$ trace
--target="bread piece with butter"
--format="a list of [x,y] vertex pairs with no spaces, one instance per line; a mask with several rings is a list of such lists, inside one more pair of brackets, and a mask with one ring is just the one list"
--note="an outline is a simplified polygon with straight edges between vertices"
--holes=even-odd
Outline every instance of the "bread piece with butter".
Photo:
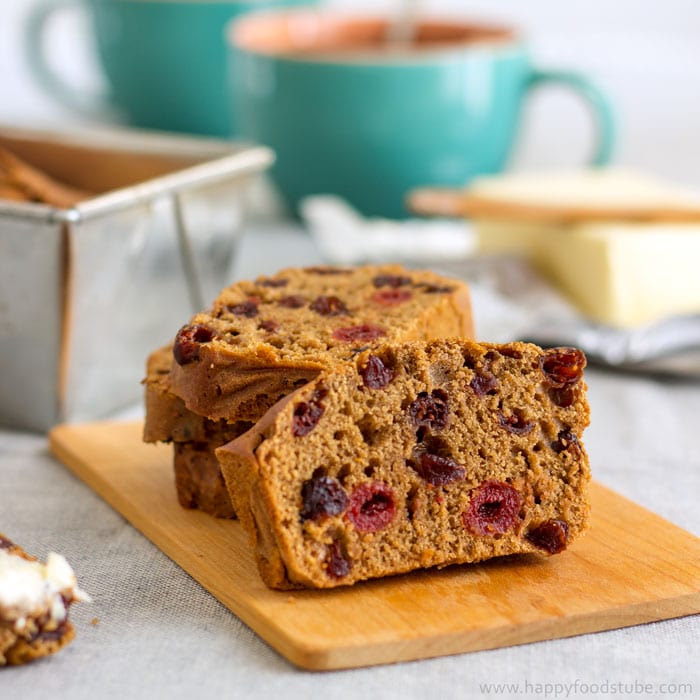
[[22,549],[0,533],[0,666],[22,664],[55,653],[72,641],[76,633],[69,619],[69,609],[73,602],[89,600],[89,596],[77,586],[75,575],[63,556],[50,552],[46,565],[25,553]]

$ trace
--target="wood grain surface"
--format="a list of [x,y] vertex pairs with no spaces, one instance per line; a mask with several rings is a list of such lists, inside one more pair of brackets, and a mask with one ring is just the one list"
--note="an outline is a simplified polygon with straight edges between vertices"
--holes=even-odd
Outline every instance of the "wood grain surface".
[[407,206],[413,213],[429,216],[458,217],[527,223],[554,224],[564,224],[592,222],[665,223],[700,223],[700,206],[690,205],[685,206],[670,204],[664,207],[657,205],[650,206],[642,202],[637,206],[611,205],[582,205],[533,202],[527,202],[511,199],[506,195],[502,197],[482,195],[463,190],[443,188],[422,188],[410,192],[407,198]]
[[326,591],[278,592],[267,589],[258,576],[253,554],[238,522],[218,519],[179,507],[174,493],[170,446],[141,443],[142,423],[98,423],[56,427],[49,436],[52,453],[164,552],[288,660],[302,668],[318,670],[359,667],[468,652],[617,628],[700,612],[700,539],[596,483],[592,487],[593,520],[590,532],[563,554],[550,558],[523,555],[483,563],[430,570]]

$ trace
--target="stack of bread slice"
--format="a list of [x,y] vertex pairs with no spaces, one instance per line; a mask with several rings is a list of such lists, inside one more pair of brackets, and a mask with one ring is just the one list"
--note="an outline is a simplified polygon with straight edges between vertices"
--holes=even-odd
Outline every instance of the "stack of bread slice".
[[[176,446],[175,469],[181,503],[224,516],[236,512],[250,536],[263,579],[272,588],[332,587],[381,576],[516,553],[554,554],[564,550],[587,526],[589,468],[581,437],[589,419],[583,376],[584,354],[572,348],[543,350],[531,344],[494,345],[474,342],[468,288],[457,280],[395,266],[368,266],[346,269],[327,267],[288,270],[224,289],[209,311],[195,315],[178,333],[171,348],[155,352],[148,364],[146,439],[172,441]],[[220,499],[213,498],[211,484],[217,482]],[[196,465],[192,454],[205,455]],[[229,511],[220,510],[227,496]]]

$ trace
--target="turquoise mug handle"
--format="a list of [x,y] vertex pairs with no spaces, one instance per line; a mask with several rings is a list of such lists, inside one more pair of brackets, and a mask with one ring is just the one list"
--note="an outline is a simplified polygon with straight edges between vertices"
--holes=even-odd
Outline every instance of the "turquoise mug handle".
[[46,49],[48,32],[52,21],[60,13],[78,8],[82,10],[88,9],[85,0],[44,0],[34,6],[26,22],[24,36],[24,50],[30,71],[37,82],[45,91],[59,103],[76,112],[90,118],[101,117],[109,110],[109,101],[107,95],[96,93],[91,95],[69,85],[48,61]]
[[616,131],[614,112],[608,100],[600,90],[590,81],[585,77],[575,72],[548,70],[534,70],[530,76],[527,85],[528,89],[534,89],[546,85],[559,84],[569,88],[578,94],[590,108],[596,121],[597,133],[597,139],[590,165],[601,166],[608,164],[612,157],[615,145]]

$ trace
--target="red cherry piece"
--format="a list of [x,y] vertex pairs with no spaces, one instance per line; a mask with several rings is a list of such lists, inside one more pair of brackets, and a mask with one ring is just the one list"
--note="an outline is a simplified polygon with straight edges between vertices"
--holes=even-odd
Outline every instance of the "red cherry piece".
[[300,516],[302,520],[320,520],[324,518],[341,514],[346,510],[348,503],[348,496],[338,480],[332,477],[324,476],[316,476],[304,482],[301,489],[302,505]]
[[301,437],[310,433],[316,426],[320,420],[325,410],[322,400],[327,393],[323,390],[315,390],[308,402],[299,402],[294,408],[292,424],[292,432],[295,437]]
[[428,453],[421,454],[420,462],[416,465],[412,465],[414,468],[423,479],[434,486],[442,486],[464,478],[466,474],[466,468],[450,458]]
[[548,350],[540,357],[540,366],[546,380],[552,387],[559,389],[578,382],[582,378],[587,362],[585,355],[580,349],[569,347],[561,347]]
[[249,318],[252,318],[258,315],[259,311],[258,306],[260,302],[259,298],[255,297],[234,305],[227,305],[228,311],[235,315],[242,316]]
[[396,507],[392,489],[388,486],[380,482],[362,484],[355,489],[350,498],[350,505],[346,515],[359,532],[373,532],[383,529],[389,525],[395,516]]
[[348,315],[349,311],[343,301],[336,296],[319,296],[310,304],[310,308],[321,315],[328,316]]
[[374,355],[369,355],[366,364],[358,370],[365,386],[371,389],[378,389],[385,388],[393,379],[395,374],[391,369],[386,366],[380,358]]
[[375,340],[386,335],[386,331],[382,328],[378,326],[370,324],[363,324],[359,325],[346,327],[336,329],[333,333],[334,339],[344,342],[352,342],[356,341],[363,342],[367,342]]
[[393,288],[395,289],[402,286],[406,286],[412,284],[412,280],[409,276],[387,275],[378,275],[373,278],[373,283],[376,288],[387,287]]
[[495,376],[488,370],[483,370],[476,373],[475,374],[470,383],[470,388],[480,397],[490,394],[495,393],[499,385],[499,383]]
[[372,301],[382,306],[395,306],[403,303],[412,298],[412,292],[408,290],[398,289],[380,289],[371,296]]
[[491,480],[482,483],[473,494],[468,508],[463,517],[465,527],[475,534],[484,536],[505,533],[515,525],[520,507],[520,497],[515,488],[504,482]]
[[347,576],[350,572],[352,567],[352,563],[346,556],[339,540],[335,539],[328,547],[328,553],[326,561],[326,572],[332,578],[339,579]]
[[205,325],[197,324],[192,325],[185,325],[179,330],[176,336],[173,347],[173,354],[174,358],[179,365],[183,366],[199,359],[199,353],[201,344],[210,342],[214,338],[215,334],[214,330]]
[[528,532],[525,537],[530,542],[535,546],[551,554],[556,554],[566,549],[568,536],[568,525],[564,520],[552,519],[546,521]]
[[303,307],[306,303],[306,299],[301,295],[291,295],[280,298],[277,302],[278,305],[286,308],[297,309]]
[[581,449],[578,437],[574,432],[568,429],[564,429],[558,433],[557,440],[551,443],[552,448],[558,455],[562,452],[567,451],[575,453],[580,452]]
[[578,394],[578,388],[574,385],[569,385],[559,388],[550,388],[548,392],[549,396],[553,403],[562,408],[567,408],[574,404]]
[[525,435],[531,432],[534,427],[534,422],[526,419],[517,411],[507,417],[500,410],[498,413],[498,419],[500,426],[512,433],[518,435]]
[[414,425],[419,428],[423,427],[435,430],[441,430],[445,428],[448,422],[449,416],[449,396],[443,389],[434,389],[431,394],[422,391],[409,407],[408,413]]

